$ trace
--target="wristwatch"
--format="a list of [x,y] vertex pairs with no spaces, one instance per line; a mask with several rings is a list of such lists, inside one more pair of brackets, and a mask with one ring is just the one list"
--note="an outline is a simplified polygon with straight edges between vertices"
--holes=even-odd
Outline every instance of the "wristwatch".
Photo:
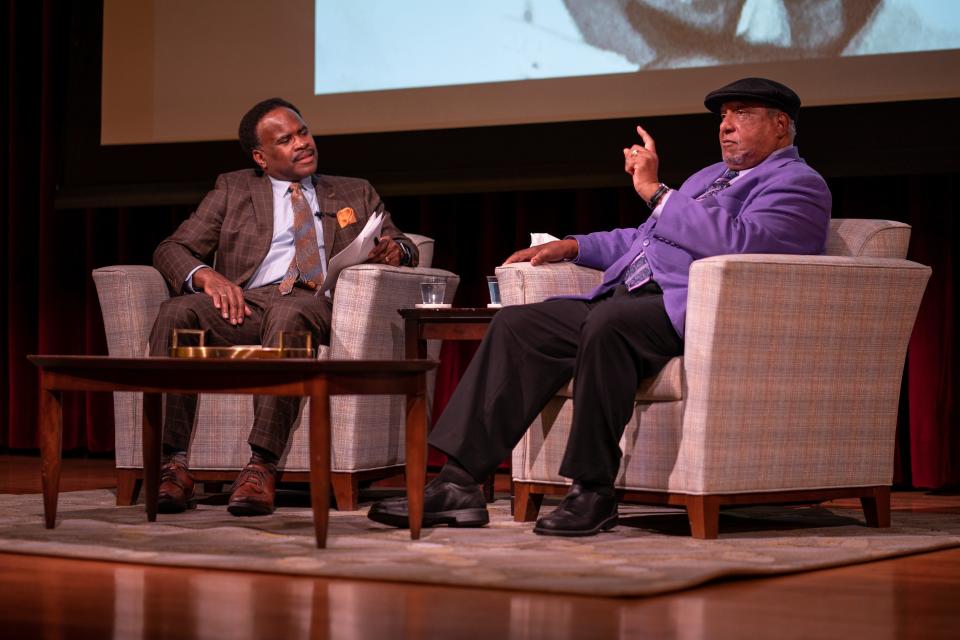
[[412,252],[410,248],[406,246],[404,242],[397,242],[397,243],[401,250],[402,256],[401,254],[400,265],[403,266],[409,266],[412,261]]
[[654,193],[652,197],[646,203],[651,210],[655,208],[658,204],[661,199],[670,191],[669,187],[663,183],[659,183],[658,189]]

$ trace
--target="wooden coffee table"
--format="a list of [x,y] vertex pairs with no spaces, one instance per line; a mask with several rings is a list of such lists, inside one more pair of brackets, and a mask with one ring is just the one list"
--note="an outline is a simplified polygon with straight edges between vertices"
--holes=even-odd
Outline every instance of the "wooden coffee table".
[[162,393],[238,393],[309,397],[311,401],[310,420],[310,486],[317,547],[325,548],[328,523],[330,469],[330,396],[339,394],[368,395],[402,394],[407,396],[406,443],[406,471],[411,539],[419,539],[422,521],[426,460],[426,373],[437,366],[437,362],[423,359],[409,360],[220,359],[167,358],[117,358],[102,356],[31,355],[27,358],[41,370],[41,390],[39,428],[42,462],[41,468],[46,528],[55,527],[61,462],[62,412],[62,391],[143,391],[143,452],[146,513],[148,521],[156,521],[162,432]]

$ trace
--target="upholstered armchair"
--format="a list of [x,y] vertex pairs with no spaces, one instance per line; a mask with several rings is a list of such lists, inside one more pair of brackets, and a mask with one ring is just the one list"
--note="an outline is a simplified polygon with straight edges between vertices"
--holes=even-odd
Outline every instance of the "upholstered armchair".
[[[451,302],[460,279],[448,271],[432,269],[433,239],[407,233],[419,248],[420,266],[414,268],[364,264],[348,268],[339,277],[333,308],[330,346],[321,346],[317,357],[333,359],[402,359],[404,355],[403,324],[397,310],[420,302],[420,282],[426,275],[446,279],[445,302]],[[359,482],[403,472],[405,405],[403,396],[335,396],[331,398],[332,486],[339,509],[357,509]],[[138,357],[146,355],[149,334],[161,304],[170,294],[160,273],[150,266],[125,265],[95,269],[93,274],[103,314],[109,354],[118,357]],[[189,457],[190,470],[197,479],[208,483],[231,482],[250,456],[246,440],[254,417],[251,395],[201,395]],[[142,478],[142,457],[141,394],[120,392],[114,394],[118,487],[117,504],[131,504],[136,498]],[[309,401],[305,401],[281,462],[282,480],[307,482],[309,478],[308,443]],[[435,340],[428,345],[428,356],[437,359],[440,345]],[[433,375],[429,379],[427,407],[431,406]]]
[[[623,457],[616,485],[625,500],[685,507],[694,538],[717,538],[720,505],[824,500],[839,497],[860,497],[868,526],[888,527],[897,411],[907,344],[931,269],[905,259],[911,227],[900,223],[880,220],[837,219],[832,221],[826,256],[726,255],[696,261],[691,266],[684,355],[671,360],[658,376],[643,380],[637,392],[635,412],[621,441]],[[571,386],[566,387],[547,406],[512,453],[516,520],[535,520],[544,494],[565,494],[569,481],[558,474],[572,416]],[[600,282],[601,273],[568,263],[533,267],[524,262],[496,269],[504,304],[523,304],[566,293],[585,293]]]

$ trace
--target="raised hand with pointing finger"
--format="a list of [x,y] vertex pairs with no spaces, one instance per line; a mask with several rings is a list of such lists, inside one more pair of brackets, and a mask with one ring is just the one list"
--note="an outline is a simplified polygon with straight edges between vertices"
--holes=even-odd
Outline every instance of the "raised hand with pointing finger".
[[643,144],[635,144],[628,148],[623,148],[625,170],[631,177],[635,191],[646,201],[649,201],[660,187],[658,172],[659,161],[654,140],[641,126],[637,126],[637,131]]

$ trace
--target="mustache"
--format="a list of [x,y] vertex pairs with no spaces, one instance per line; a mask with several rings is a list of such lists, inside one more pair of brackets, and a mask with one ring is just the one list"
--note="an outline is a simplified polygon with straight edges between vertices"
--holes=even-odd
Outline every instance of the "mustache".
[[311,156],[316,156],[315,151],[309,149],[298,153],[294,154],[293,161],[296,162],[306,157]]

